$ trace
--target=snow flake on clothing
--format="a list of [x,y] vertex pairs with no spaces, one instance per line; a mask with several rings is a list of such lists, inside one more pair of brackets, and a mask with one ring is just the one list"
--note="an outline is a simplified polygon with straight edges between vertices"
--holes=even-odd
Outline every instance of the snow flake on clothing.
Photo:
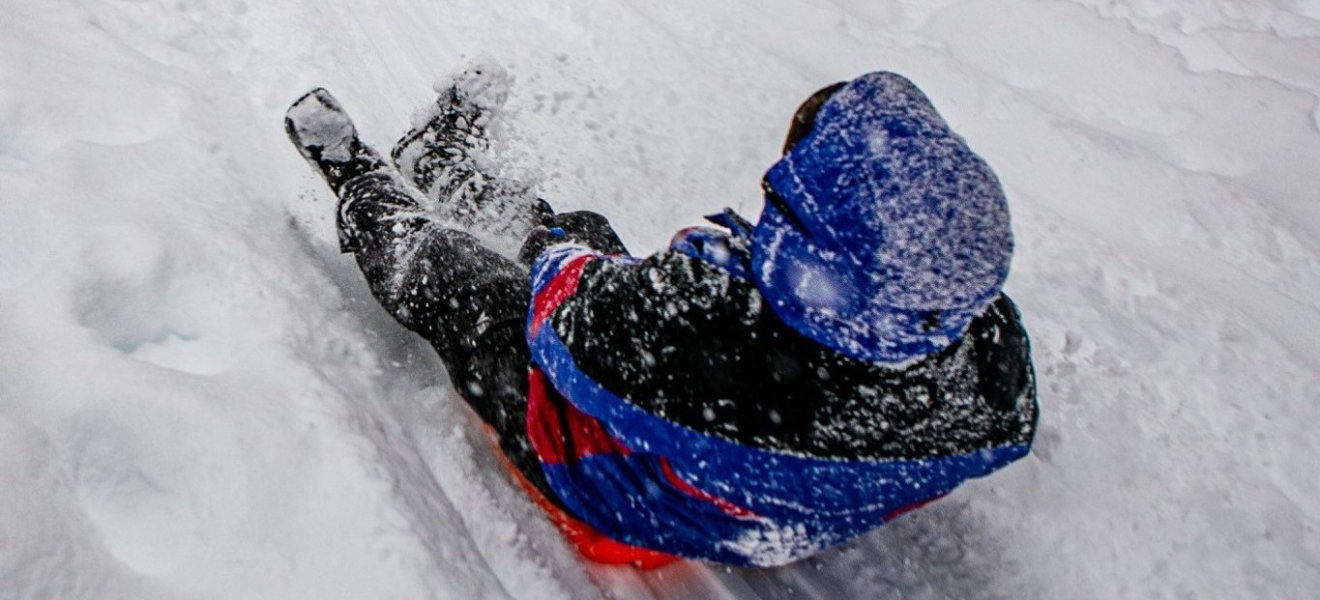
[[[715,300],[734,306],[757,294],[751,282],[735,283],[736,260],[716,265],[687,253],[708,254],[720,238],[709,231],[679,235],[669,253],[643,259],[597,254],[578,246],[552,247],[533,266],[533,307],[529,314],[528,340],[534,365],[527,421],[529,436],[552,491],[575,518],[623,545],[687,557],[733,564],[773,565],[790,562],[855,537],[954,489],[966,479],[983,476],[1023,456],[1028,451],[1035,399],[1026,372],[1022,387],[1009,392],[1009,410],[976,419],[983,425],[996,421],[1019,434],[995,435],[969,429],[963,439],[932,440],[928,448],[911,439],[879,456],[827,453],[757,425],[720,415],[703,429],[691,416],[741,408],[761,413],[745,399],[707,404],[711,390],[676,386],[687,393],[664,394],[675,378],[699,387],[715,385],[711,377],[673,370],[675,355],[693,357],[708,349],[702,343],[732,343],[713,356],[763,357],[763,351],[738,351],[752,333],[771,333],[723,319],[699,330],[719,339],[702,340],[694,334],[666,340],[678,345],[674,355],[619,357],[650,346],[624,347],[605,339],[613,329],[664,328],[664,322],[683,321],[694,313],[728,317],[729,305],[670,314],[656,287],[698,304]],[[616,285],[636,285],[635,293],[656,300],[649,305],[594,304],[604,289]],[[944,430],[935,426],[961,409],[962,398],[929,399],[941,412],[920,418],[929,436]],[[754,368],[760,378],[815,377],[818,370],[794,368],[788,347],[778,347],[784,361],[777,372]],[[847,422],[866,426],[865,439],[885,437],[880,423],[872,423],[882,405],[860,399],[866,407]],[[732,364],[725,374],[740,378],[731,384],[744,389],[763,389],[765,382],[745,379],[746,365]],[[808,422],[818,434],[843,438],[851,434],[826,426],[828,409]],[[815,387],[818,382],[776,379],[775,390],[789,399],[795,386]],[[598,351],[604,351],[612,365],[632,374],[621,382],[615,373],[600,370]],[[866,386],[869,376],[854,374],[848,387]],[[732,327],[729,339],[711,333],[713,327]],[[802,419],[774,419],[771,409],[761,416],[783,425]],[[968,390],[979,408],[988,410],[978,393]],[[914,368],[921,378],[939,374]],[[688,282],[691,271],[707,274]],[[776,407],[780,398],[761,398]],[[1011,370],[1030,367],[1016,362]],[[646,337],[623,337],[638,342]]]
[[917,89],[899,76],[877,72],[838,88],[815,115],[814,127],[765,175],[766,207],[754,228],[729,211],[709,218],[728,231],[696,226],[678,233],[668,250],[643,258],[606,254],[566,243],[548,248],[532,264],[532,301],[527,330],[534,375],[526,427],[550,488],[572,516],[627,547],[732,564],[781,565],[860,535],[1024,456],[1030,448],[1037,414],[1028,340],[1013,302],[1000,293],[1013,247],[1003,195],[990,169],[952,132]]

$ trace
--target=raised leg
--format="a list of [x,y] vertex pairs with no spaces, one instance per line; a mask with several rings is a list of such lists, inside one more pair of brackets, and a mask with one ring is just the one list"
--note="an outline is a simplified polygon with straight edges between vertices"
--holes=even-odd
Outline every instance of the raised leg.
[[530,292],[526,268],[489,248],[468,232],[445,227],[423,208],[419,193],[357,137],[356,130],[342,108],[325,90],[316,90],[294,103],[286,118],[286,128],[296,147],[316,167],[339,198],[337,222],[341,249],[353,254],[374,296],[401,324],[424,337],[437,351],[457,391],[499,435],[502,449],[530,481],[548,491],[525,431],[527,377],[529,358],[523,328]]
[[418,117],[419,124],[401,138],[391,152],[391,158],[400,173],[437,206],[443,216],[499,246],[509,256],[548,207],[525,185],[500,174],[500,165],[491,152],[492,132],[509,92],[510,76],[497,64],[477,62],[440,85],[437,100]]

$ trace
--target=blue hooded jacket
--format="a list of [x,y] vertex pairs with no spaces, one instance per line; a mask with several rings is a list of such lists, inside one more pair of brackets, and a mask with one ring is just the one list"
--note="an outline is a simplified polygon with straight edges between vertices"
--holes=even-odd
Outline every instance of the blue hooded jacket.
[[766,205],[755,227],[728,213],[715,220],[730,231],[699,227],[679,233],[670,249],[645,258],[604,254],[582,246],[554,245],[535,261],[532,272],[533,300],[526,327],[535,373],[527,429],[550,486],[571,515],[618,542],[680,556],[737,564],[780,565],[849,539],[1026,455],[1034,432],[1037,405],[1028,343],[1015,307],[1000,293],[1012,248],[1005,199],[988,167],[952,132],[914,85],[892,73],[873,73],[844,84],[820,106],[812,127],[765,176]]
[[820,343],[862,360],[901,362],[936,352],[961,337],[970,322],[997,296],[1008,273],[1013,246],[1005,197],[993,172],[948,126],[924,95],[909,81],[894,73],[880,72],[859,77],[833,94],[820,109],[813,128],[765,176],[768,199],[754,232],[753,269],[759,288],[785,322]]

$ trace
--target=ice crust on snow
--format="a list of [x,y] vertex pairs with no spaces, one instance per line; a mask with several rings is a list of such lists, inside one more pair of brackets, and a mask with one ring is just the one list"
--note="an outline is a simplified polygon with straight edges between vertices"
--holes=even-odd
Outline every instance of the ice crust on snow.
[[[1314,202],[1314,165],[1320,162],[1320,75],[1315,66],[1320,10],[1313,1],[1147,0],[735,1],[646,3],[291,1],[287,3],[13,1],[0,25],[0,598],[872,598],[1301,598],[1320,588],[1320,476],[1317,472],[1320,373],[1320,206]],[[347,103],[364,140],[387,149],[442,78],[483,53],[510,75],[501,157],[559,209],[591,208],[608,214],[635,252],[652,252],[676,230],[728,205],[754,218],[761,175],[774,160],[795,106],[817,87],[883,68],[912,78],[999,175],[1007,189],[1018,244],[1008,290],[1020,304],[1035,345],[1043,415],[1035,452],[1019,464],[834,551],[784,569],[730,570],[683,563],[650,573],[583,565],[505,473],[428,349],[377,309],[350,260],[337,254],[332,198],[282,135],[282,111],[305,91],[324,85]]]

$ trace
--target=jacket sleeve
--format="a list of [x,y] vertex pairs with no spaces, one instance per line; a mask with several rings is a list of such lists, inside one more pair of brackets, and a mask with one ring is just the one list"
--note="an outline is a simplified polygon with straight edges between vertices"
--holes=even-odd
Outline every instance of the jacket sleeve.
[[645,258],[603,253],[582,245],[561,243],[542,253],[532,265],[531,275],[533,302],[529,317],[529,327],[536,329],[553,315],[562,335],[570,336],[575,331],[585,332],[603,328],[624,329],[632,332],[657,326],[660,321],[679,321],[682,326],[672,333],[690,333],[699,322],[727,314],[728,308],[723,306],[731,277],[727,270],[709,262],[690,256],[683,250],[671,248]]
[[689,320],[695,316],[692,311],[726,313],[719,305],[726,301],[730,278],[747,279],[747,261],[751,254],[740,241],[724,232],[707,227],[691,227],[675,235],[669,248],[647,258],[632,257],[624,253],[620,244],[602,250],[600,245],[573,241],[546,246],[531,264],[533,304],[529,317],[529,327],[536,329],[571,296],[579,306],[578,312],[598,323],[574,322],[575,327],[632,327],[680,317]]
[[578,373],[631,404],[672,421],[707,424],[709,432],[728,436],[773,428],[775,420],[792,418],[791,410],[809,410],[820,403],[804,401],[818,391],[793,344],[783,344],[781,327],[770,326],[778,320],[763,306],[754,285],[709,260],[694,257],[676,246],[644,258],[604,255],[580,246],[557,246],[544,253],[533,267],[533,297],[528,330],[533,359],[555,380]]

